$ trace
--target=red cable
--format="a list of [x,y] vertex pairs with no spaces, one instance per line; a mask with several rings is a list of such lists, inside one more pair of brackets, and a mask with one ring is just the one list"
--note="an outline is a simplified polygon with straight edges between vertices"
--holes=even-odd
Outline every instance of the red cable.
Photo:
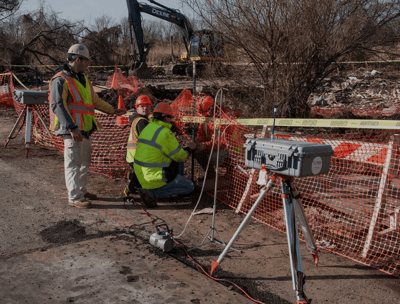
[[[216,281],[223,281],[228,283],[234,286],[244,294],[247,298],[256,303],[261,304],[267,304],[265,303],[254,299],[243,290],[243,289],[233,282],[223,279],[216,278],[209,274],[207,272],[198,262],[196,262],[194,258],[188,253],[183,244],[179,243],[177,240],[173,239],[173,240],[177,245],[181,245],[185,251],[186,255],[187,255],[188,259],[192,261],[206,276]],[[152,219],[150,214],[147,212],[145,208],[142,208],[143,213],[148,217],[151,222],[153,222],[153,219]]]
[[[213,275],[208,274],[206,270],[205,271],[202,265],[197,262],[193,258],[186,250],[183,245],[182,245],[188,258],[196,265],[197,265],[204,274],[210,278],[216,281],[223,281],[228,283],[234,286],[244,294],[247,298],[256,303],[262,304],[266,304],[266,303],[259,301],[253,298],[249,295],[240,287],[235,283],[224,279],[220,279],[212,276]],[[178,241],[174,240],[175,242],[176,243],[181,245]]]

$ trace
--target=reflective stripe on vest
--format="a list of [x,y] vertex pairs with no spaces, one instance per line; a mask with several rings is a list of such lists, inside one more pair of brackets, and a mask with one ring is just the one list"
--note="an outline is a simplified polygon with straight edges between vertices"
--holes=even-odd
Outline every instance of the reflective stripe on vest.
[[168,154],[168,157],[171,158],[172,158],[172,156],[176,154],[181,150],[181,146],[179,145],[175,150]]
[[149,140],[141,139],[139,138],[137,142],[138,142],[149,145],[158,149],[158,150],[162,150],[162,146],[158,144],[156,144],[156,140],[158,136],[164,127],[165,126],[162,126],[157,129],[152,138],[149,142]]
[[[146,144],[155,148],[161,151],[162,151],[162,146],[156,143],[157,138],[160,133],[164,128],[164,126],[160,126],[156,131],[150,141],[149,140],[141,139],[139,138],[137,142],[140,143]],[[134,162],[139,165],[141,166],[154,168],[158,168],[169,167],[170,163],[171,162],[165,163],[152,163],[139,161],[135,159]],[[180,146],[177,147],[180,149]],[[173,153],[174,154],[177,152]]]
[[[95,116],[94,104],[92,104],[94,96],[94,92],[93,88],[91,84],[85,76],[85,80],[88,87],[90,91],[90,100],[85,99],[89,103],[85,103],[79,90],[75,79],[63,72],[59,72],[53,77],[51,81],[58,77],[62,77],[66,81],[68,85],[69,92],[72,98],[72,102],[67,100],[65,101],[67,106],[67,110],[71,116],[71,117],[80,130],[89,131],[93,128],[92,122],[94,122],[97,128],[97,123],[95,119],[91,120],[91,125],[84,125],[84,115]],[[50,110],[50,126],[51,130],[55,130],[55,128],[58,122],[58,118]],[[82,93],[88,93],[86,91]]]
[[135,159],[134,162],[134,163],[139,165],[142,166],[147,167],[158,168],[169,167],[170,163],[169,162],[167,163],[151,163],[139,161]]
[[[167,154],[171,154],[171,151],[176,149],[179,145],[179,143],[171,131],[171,125],[165,122],[152,119],[149,124],[141,133],[138,140],[138,147],[135,155],[134,166],[135,173],[141,185],[145,189],[154,189],[162,187],[167,184],[164,178],[164,172],[165,168],[170,167],[172,160]],[[187,157],[187,154],[181,147],[178,153],[173,155],[173,160],[179,162],[185,161]]]

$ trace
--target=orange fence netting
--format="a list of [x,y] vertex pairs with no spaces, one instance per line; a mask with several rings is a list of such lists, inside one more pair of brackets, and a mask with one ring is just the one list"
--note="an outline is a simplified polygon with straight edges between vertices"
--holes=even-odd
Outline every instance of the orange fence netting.
[[14,90],[14,88],[12,80],[12,74],[9,72],[10,73],[6,73],[0,74],[0,108],[5,107],[12,107],[13,105],[13,98],[12,93]]
[[[331,145],[334,151],[329,174],[295,179],[304,210],[318,247],[373,267],[391,275],[400,276],[400,149],[399,130],[363,130],[358,132],[343,134],[331,134],[321,129],[320,135],[299,135],[275,134],[279,137],[294,140],[322,143]],[[215,171],[218,167],[218,199],[239,213],[247,213],[258,197],[260,190],[257,182],[259,170],[246,167],[245,162],[244,144],[247,138],[270,137],[265,128],[239,125],[233,118],[238,114],[227,109],[216,107],[217,116],[214,124],[211,111],[204,113],[199,107],[208,96],[199,94],[194,98],[189,90],[184,90],[171,104],[177,116],[175,127],[178,135],[186,137],[195,137],[197,141],[204,143],[204,150],[194,153],[194,179],[199,184],[206,178],[205,189],[210,195],[214,195],[215,179]],[[125,161],[126,145],[129,134],[129,126],[118,126],[115,117],[96,114],[103,127],[101,131],[95,133],[92,138],[93,150],[91,170],[108,176],[114,179],[124,178],[129,168]],[[253,216],[254,219],[280,231],[285,232],[284,212],[279,187],[274,187],[263,199]],[[32,126],[32,138],[40,145],[57,147],[62,152],[62,139],[55,136],[49,138],[35,112],[39,112],[48,125],[48,105],[34,106]],[[209,117],[207,122],[185,122],[184,117]],[[228,121],[221,126],[220,133],[216,132],[220,115]],[[19,115],[24,106],[14,101],[14,107]],[[133,83],[126,94],[136,95]],[[188,161],[185,173],[191,173],[190,159]],[[208,174],[204,173],[209,162]],[[108,81],[111,88],[113,79]],[[8,89],[12,91],[12,81]],[[3,95],[6,100],[11,95]]]

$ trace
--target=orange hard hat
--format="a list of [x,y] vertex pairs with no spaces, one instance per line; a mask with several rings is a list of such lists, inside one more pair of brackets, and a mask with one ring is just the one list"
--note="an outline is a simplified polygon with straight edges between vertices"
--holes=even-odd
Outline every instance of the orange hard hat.
[[135,103],[135,108],[138,109],[136,108],[140,105],[148,105],[152,106],[153,105],[149,97],[145,95],[140,95],[137,99]]
[[200,106],[202,112],[208,112],[210,110],[214,103],[214,99],[209,96],[208,96],[206,97],[205,97]]
[[159,113],[171,116],[171,117],[175,115],[173,113],[171,107],[171,106],[165,102],[159,102],[155,107],[153,113]]

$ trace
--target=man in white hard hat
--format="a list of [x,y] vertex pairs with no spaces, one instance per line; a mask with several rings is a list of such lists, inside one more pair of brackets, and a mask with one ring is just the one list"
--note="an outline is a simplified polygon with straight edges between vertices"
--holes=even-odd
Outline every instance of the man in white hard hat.
[[56,75],[50,80],[50,88],[49,103],[51,108],[50,115],[50,128],[58,136],[63,136],[64,146],[64,160],[66,185],[68,192],[68,204],[74,207],[87,209],[92,207],[90,200],[96,200],[97,196],[87,191],[87,174],[91,161],[91,134],[99,128],[95,115],[95,108],[111,115],[121,115],[125,113],[123,110],[115,109],[109,104],[98,97],[93,88],[88,78],[84,73],[90,61],[90,57],[88,49],[83,44],[73,44],[68,51],[68,61]]

